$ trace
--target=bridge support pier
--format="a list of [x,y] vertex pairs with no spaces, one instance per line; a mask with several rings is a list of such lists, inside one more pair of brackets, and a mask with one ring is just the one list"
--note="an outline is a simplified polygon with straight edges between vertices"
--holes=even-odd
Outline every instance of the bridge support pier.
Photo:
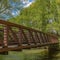
[[48,56],[50,59],[54,57],[54,54],[55,56],[58,51],[59,44],[53,44],[55,45],[50,45],[48,48]]

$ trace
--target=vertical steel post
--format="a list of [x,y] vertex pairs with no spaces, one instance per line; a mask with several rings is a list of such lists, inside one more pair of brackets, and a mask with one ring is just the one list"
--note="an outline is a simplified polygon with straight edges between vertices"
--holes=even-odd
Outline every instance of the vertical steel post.
[[[3,48],[7,48],[8,46],[8,27],[6,26],[4,26],[4,37],[3,44]],[[4,55],[8,54],[8,51],[1,53],[4,54],[6,54]]]
[[21,47],[18,51],[22,51],[22,34],[21,30],[19,29],[18,35],[19,41],[18,39],[19,44],[18,42],[18,47]]

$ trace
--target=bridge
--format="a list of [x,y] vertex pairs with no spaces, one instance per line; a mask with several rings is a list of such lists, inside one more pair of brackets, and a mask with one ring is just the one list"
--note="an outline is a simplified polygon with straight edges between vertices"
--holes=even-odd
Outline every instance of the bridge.
[[58,44],[58,37],[56,35],[52,34],[44,33],[38,30],[37,30],[27,27],[13,23],[2,20],[0,20],[0,53],[2,53],[10,51],[20,51],[24,49],[28,49],[35,48],[39,47],[52,45],[57,44]]

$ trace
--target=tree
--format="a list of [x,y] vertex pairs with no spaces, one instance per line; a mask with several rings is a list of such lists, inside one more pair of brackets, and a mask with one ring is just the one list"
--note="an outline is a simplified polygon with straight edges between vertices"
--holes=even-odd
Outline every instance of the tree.
[[[8,21],[12,22],[26,26],[40,30],[46,32],[54,32],[52,31],[56,32],[54,31],[59,31],[60,23],[59,25],[60,21],[59,23],[60,19],[59,21],[60,18],[60,15],[57,14],[60,12],[60,9],[59,12],[57,6],[58,6],[56,2],[58,0],[36,0],[36,2],[34,3],[29,7],[22,10],[19,16],[15,17],[15,19],[12,19]],[[59,19],[58,17],[59,15]],[[58,24],[58,28],[57,26]]]
[[41,17],[42,23],[42,28],[41,26],[42,31],[46,32],[44,31],[46,31],[46,27],[48,23],[48,21],[50,18],[49,13],[50,15],[50,0],[40,0],[41,4],[41,8],[42,6],[41,11],[42,11],[41,15],[42,19]]
[[[56,0],[50,0],[51,4],[50,2],[50,20],[52,20],[51,24],[50,22],[50,27],[48,28],[51,30],[47,30],[51,32],[57,33],[57,32],[59,28],[59,27],[56,26],[59,24],[58,14],[58,10]],[[47,27],[49,25],[48,23]]]
[[[20,0],[0,0],[0,18],[5,19],[6,18],[7,19],[11,17],[14,17],[18,12],[19,14],[19,12],[22,8],[22,4]],[[15,13],[15,14],[14,15],[14,13]]]

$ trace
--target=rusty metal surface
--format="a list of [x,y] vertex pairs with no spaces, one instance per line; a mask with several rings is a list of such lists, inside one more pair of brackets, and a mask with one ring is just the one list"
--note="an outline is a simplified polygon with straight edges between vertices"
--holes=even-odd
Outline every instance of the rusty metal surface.
[[29,48],[34,48],[38,47],[45,46],[52,44],[57,44],[58,42],[58,37],[55,35],[44,33],[40,31],[27,27],[16,24],[9,22],[1,20],[0,21],[0,25],[2,26],[0,30],[0,37],[1,35],[0,40],[0,52],[14,50],[22,49],[26,48],[24,49]]

